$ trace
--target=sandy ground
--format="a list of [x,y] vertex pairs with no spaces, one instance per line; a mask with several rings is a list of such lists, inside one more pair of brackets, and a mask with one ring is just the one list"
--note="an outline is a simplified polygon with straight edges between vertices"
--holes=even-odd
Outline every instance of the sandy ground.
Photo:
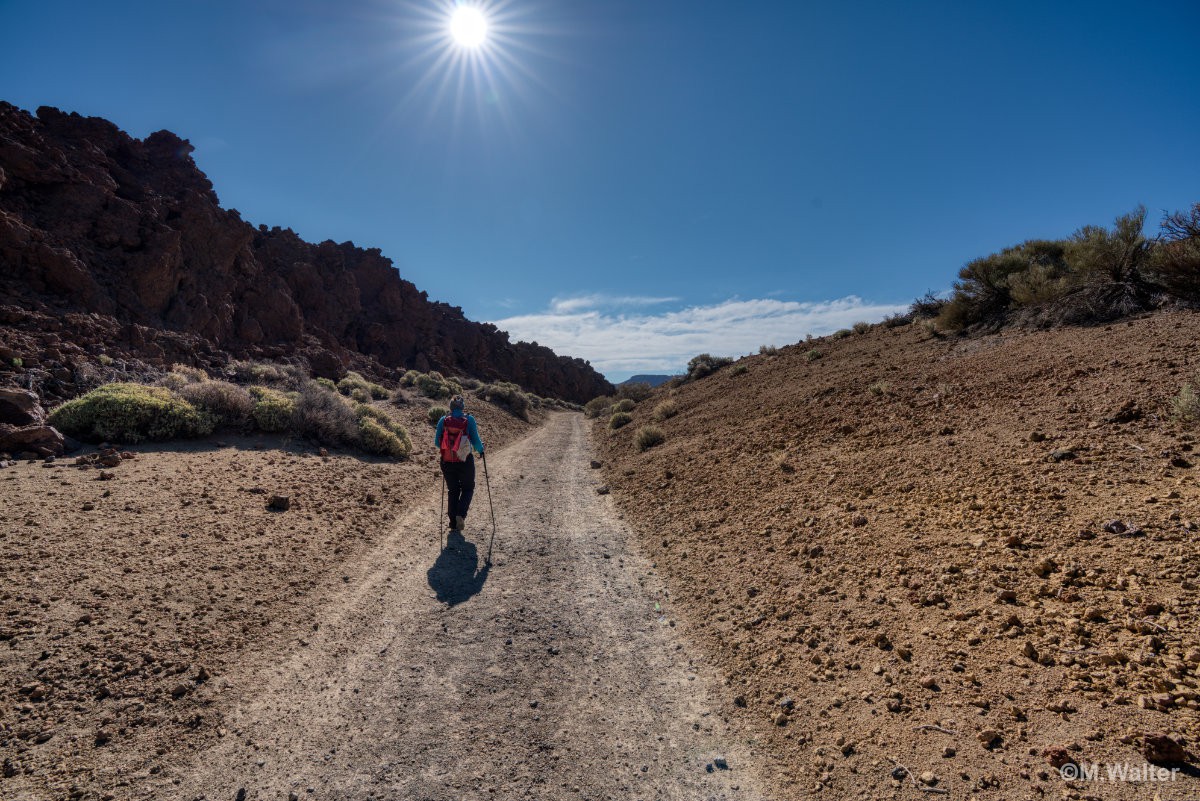
[[[597,488],[586,424],[578,414],[557,414],[541,429],[489,459],[497,527],[492,564],[485,562],[491,531],[483,473],[465,537],[453,534],[440,552],[434,522],[438,494],[428,493],[390,520],[386,537],[339,566],[341,590],[304,609],[302,623],[290,635],[259,647],[221,673],[221,735],[192,749],[170,748],[112,786],[103,775],[97,789],[118,798],[381,799],[572,798],[593,799],[756,799],[753,763],[723,718],[712,713],[716,679],[706,662],[689,646],[654,570],[630,545],[630,533]],[[8,780],[15,799],[37,799],[38,794]]]
[[[1016,799],[1085,798],[1194,801],[1200,793],[1200,464],[1195,429],[1171,419],[1170,399],[1200,372],[1200,314],[1173,312],[1092,328],[938,339],[915,325],[790,346],[674,390],[662,390],[633,410],[634,422],[616,431],[595,425],[607,482],[664,576],[698,642],[714,654],[728,682],[723,709],[756,732],[770,785],[781,797],[850,799],[928,797]],[[1172,782],[1110,781],[1064,781],[1052,760],[1144,769],[1147,734],[1171,736],[1193,754]],[[639,453],[633,434],[669,396],[679,413],[660,423],[667,442]]]

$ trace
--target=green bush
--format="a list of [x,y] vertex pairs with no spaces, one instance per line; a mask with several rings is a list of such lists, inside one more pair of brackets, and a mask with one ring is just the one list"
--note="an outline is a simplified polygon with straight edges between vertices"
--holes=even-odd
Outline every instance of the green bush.
[[914,300],[909,308],[909,315],[914,319],[932,319],[938,317],[945,306],[947,301],[938,296],[930,289],[925,295]]
[[323,377],[319,377],[313,380],[318,384],[329,391],[338,392],[337,384],[331,379]]
[[777,355],[779,350],[777,346],[764,344],[760,346],[759,351],[758,351],[760,355],[771,356]]
[[832,340],[839,340],[850,336],[853,332],[849,329],[843,328],[836,331],[829,335]]
[[337,383],[337,388],[341,393],[361,402],[365,402],[371,399],[382,399],[388,397],[388,390],[381,385],[371,382],[357,372],[351,371]]
[[676,402],[670,399],[666,399],[655,406],[652,413],[653,418],[660,422],[664,421],[677,415],[679,410]]
[[448,380],[439,372],[433,371],[426,374],[420,374],[415,380],[415,386],[422,395],[434,399],[447,399],[462,393],[462,387],[456,383]]
[[419,371],[410,369],[404,373],[399,382],[401,386],[408,387],[414,387],[417,379],[424,374]]
[[686,377],[689,381],[701,379],[724,367],[733,363],[733,359],[729,357],[717,357],[704,353],[693,357],[688,363]]
[[614,430],[622,427],[632,422],[633,419],[631,415],[625,412],[618,412],[611,415],[609,422],[609,428]]
[[169,371],[158,379],[157,383],[173,391],[178,392],[185,386],[210,380],[208,373],[202,369],[180,364],[174,364]]
[[363,450],[369,453],[398,458],[403,458],[409,455],[411,451],[411,444],[403,440],[394,432],[388,429],[372,418],[364,418],[360,423],[360,443]]
[[599,396],[588,401],[584,406],[584,412],[586,417],[591,418],[596,418],[607,412],[612,406],[614,399],[610,396]]
[[212,380],[184,385],[178,392],[191,405],[212,415],[216,423],[241,428],[249,423],[255,402],[252,396],[243,388],[227,381]]
[[295,388],[308,378],[306,371],[296,365],[266,362],[234,360],[225,367],[226,374],[241,383],[260,385],[285,385],[290,388]]
[[522,391],[519,386],[510,382],[497,382],[492,384],[488,384],[481,388],[480,395],[487,401],[504,406],[516,416],[522,419],[527,419],[531,401],[528,395]]
[[359,439],[358,420],[351,405],[337,391],[318,381],[311,381],[304,384],[295,398],[289,428],[303,436],[323,445],[345,447],[357,445]]
[[733,376],[745,374],[748,370],[748,365],[744,362],[738,362],[730,368],[729,374]]
[[1160,241],[1150,261],[1149,268],[1156,282],[1172,295],[1189,300],[1200,298],[1200,201],[1189,210],[1165,215],[1161,228]]
[[870,323],[865,321],[858,321],[853,324],[851,328],[853,333],[861,335],[870,331],[872,327]]
[[85,440],[103,440],[121,443],[135,443],[147,440],[166,440],[174,438],[203,436],[213,432],[215,418],[199,410],[168,388],[126,383],[114,383],[102,386],[55,409],[50,416],[50,424],[70,435]]
[[450,413],[449,409],[443,406],[438,406],[436,405],[429,408],[427,412],[427,417],[431,425],[436,425],[442,418]]
[[624,398],[613,404],[610,410],[612,412],[630,412],[635,408],[636,404],[632,399]]
[[387,455],[400,458],[408,456],[411,452],[412,447],[408,432],[402,425],[394,421],[384,411],[362,404],[355,406],[354,413],[358,419],[360,442],[365,451],[380,455]]
[[641,452],[665,442],[665,433],[659,428],[655,426],[645,426],[640,428],[635,432],[634,441]]
[[805,358],[807,362],[811,363],[823,357],[823,353],[816,349],[811,349],[805,353]]
[[262,386],[251,386],[248,392],[257,399],[251,415],[258,429],[269,433],[286,431],[291,428],[296,405],[295,398],[287,393]]
[[1188,383],[1183,386],[1171,402],[1172,416],[1179,422],[1190,425],[1200,422],[1200,396],[1192,384]]

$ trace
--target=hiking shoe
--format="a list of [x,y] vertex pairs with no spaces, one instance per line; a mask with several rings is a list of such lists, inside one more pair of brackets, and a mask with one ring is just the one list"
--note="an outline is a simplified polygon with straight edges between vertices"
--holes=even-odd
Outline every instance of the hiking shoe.
[[465,518],[462,516],[457,516],[455,520],[455,529],[461,532],[465,529]]

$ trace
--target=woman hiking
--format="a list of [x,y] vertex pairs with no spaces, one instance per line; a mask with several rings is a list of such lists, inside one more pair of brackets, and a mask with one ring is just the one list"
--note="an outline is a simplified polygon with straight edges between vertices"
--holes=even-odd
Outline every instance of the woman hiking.
[[475,465],[472,450],[483,456],[484,449],[474,417],[465,413],[465,400],[460,394],[450,400],[450,412],[438,421],[435,434],[435,446],[441,450],[441,468],[445,481],[448,497],[447,509],[450,528],[462,532],[472,498],[475,484]]

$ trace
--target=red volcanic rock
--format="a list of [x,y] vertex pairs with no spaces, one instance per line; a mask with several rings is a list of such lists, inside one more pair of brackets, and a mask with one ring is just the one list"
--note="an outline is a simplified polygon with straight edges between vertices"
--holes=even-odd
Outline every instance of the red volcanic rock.
[[[466,319],[459,308],[428,300],[378,249],[361,249],[350,243],[306,243],[290,230],[249,226],[235,210],[222,209],[210,182],[191,159],[191,144],[164,130],[137,141],[106,121],[40,107],[36,116],[0,102],[0,301],[10,315],[35,314],[53,318],[71,314],[89,319],[86,327],[105,334],[84,342],[71,330],[61,332],[61,341],[85,347],[100,344],[149,363],[201,363],[222,353],[247,358],[302,359],[319,375],[336,377],[352,366],[387,373],[411,368],[513,381],[538,394],[582,401],[613,389],[587,362],[559,356],[537,344],[510,342],[507,333]],[[52,359],[62,367],[68,360],[61,349]],[[44,347],[42,332],[24,328]],[[0,335],[0,346],[12,347],[8,337]]]

